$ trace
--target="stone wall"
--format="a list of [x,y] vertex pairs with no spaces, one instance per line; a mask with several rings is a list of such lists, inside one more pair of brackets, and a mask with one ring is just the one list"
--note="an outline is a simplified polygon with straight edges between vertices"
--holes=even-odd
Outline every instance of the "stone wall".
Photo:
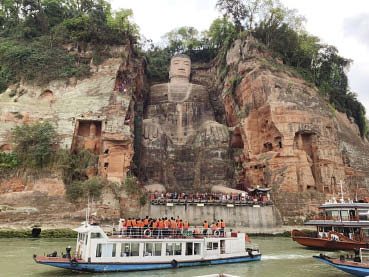
[[168,217],[176,217],[178,216],[189,221],[191,225],[201,225],[205,219],[209,222],[222,219],[226,222],[227,226],[238,227],[246,227],[256,229],[263,229],[279,227],[282,224],[280,215],[277,209],[273,206],[254,207],[238,206],[233,207],[217,206],[208,206],[184,205],[164,206],[166,205],[150,205],[150,204],[141,209],[140,216],[144,217],[144,216],[149,215],[150,217],[157,218],[165,216]]

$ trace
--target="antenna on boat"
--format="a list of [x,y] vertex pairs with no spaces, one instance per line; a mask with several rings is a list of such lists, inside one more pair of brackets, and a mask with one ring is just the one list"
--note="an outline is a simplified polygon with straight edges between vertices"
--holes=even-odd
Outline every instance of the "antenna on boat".
[[85,226],[87,227],[87,226],[89,222],[89,216],[90,204],[89,193],[88,196],[88,201],[87,205],[86,214]]

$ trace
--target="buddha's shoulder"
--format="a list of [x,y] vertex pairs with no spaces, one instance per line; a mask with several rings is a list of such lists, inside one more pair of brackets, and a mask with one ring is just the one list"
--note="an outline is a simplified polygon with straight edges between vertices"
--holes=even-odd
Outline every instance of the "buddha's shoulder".
[[150,88],[150,92],[153,93],[157,94],[158,93],[166,93],[168,90],[168,83],[159,83],[161,84],[156,84],[151,86]]

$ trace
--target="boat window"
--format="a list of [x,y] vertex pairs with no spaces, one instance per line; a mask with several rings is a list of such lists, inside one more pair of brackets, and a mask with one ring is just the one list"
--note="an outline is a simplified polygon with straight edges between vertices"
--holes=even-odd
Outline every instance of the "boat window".
[[175,243],[174,250],[174,255],[181,255],[182,253],[182,243]]
[[86,234],[84,235],[85,241],[85,245],[87,245],[88,239],[88,235]]
[[131,256],[139,256],[139,243],[131,243]]
[[161,256],[162,243],[145,243],[144,250],[144,256]]
[[369,211],[367,210],[361,210],[363,211],[359,211],[359,220],[368,220],[369,218]]
[[96,257],[115,257],[116,255],[116,244],[108,243],[106,244],[97,244],[96,251]]
[[[200,255],[201,253],[201,247],[200,243],[194,243],[194,255]],[[217,244],[218,246],[218,243]]]
[[121,246],[121,257],[135,256],[139,256],[139,243],[122,243]]
[[187,242],[186,245],[186,255],[193,255],[193,243],[191,242]]
[[112,257],[116,257],[116,244],[113,244],[112,249],[111,255]]
[[348,221],[350,220],[349,215],[349,211],[347,210],[341,210],[341,219],[344,221]]
[[166,255],[168,256],[173,255],[173,244],[171,243],[166,243]]
[[101,233],[91,233],[91,239],[97,238],[101,238],[101,236],[102,238]]
[[102,244],[97,244],[96,251],[96,257],[101,257],[102,253]]
[[130,243],[122,243],[121,246],[121,257],[125,257],[130,255]]
[[157,256],[161,256],[162,248],[162,243],[154,243],[154,255]]
[[166,246],[166,254],[167,256],[176,255],[181,255],[182,251],[182,243],[167,243]]
[[335,210],[333,210],[332,212],[331,210],[331,215],[333,220],[339,220],[339,211]]
[[207,250],[217,250],[219,246],[219,243],[217,242],[208,242],[207,245]]

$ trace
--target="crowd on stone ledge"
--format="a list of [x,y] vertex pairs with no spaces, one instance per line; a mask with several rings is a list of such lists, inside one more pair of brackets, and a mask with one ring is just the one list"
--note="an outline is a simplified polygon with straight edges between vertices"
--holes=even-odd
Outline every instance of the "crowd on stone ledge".
[[150,195],[150,201],[157,200],[165,200],[168,202],[173,202],[173,200],[183,200],[192,202],[213,201],[237,201],[260,202],[265,203],[270,201],[270,197],[269,193],[258,194],[250,195],[247,192],[243,193],[213,193],[215,192],[210,193],[204,192],[206,193],[187,193],[183,192],[181,193],[173,192],[169,192],[163,193],[155,192]]

